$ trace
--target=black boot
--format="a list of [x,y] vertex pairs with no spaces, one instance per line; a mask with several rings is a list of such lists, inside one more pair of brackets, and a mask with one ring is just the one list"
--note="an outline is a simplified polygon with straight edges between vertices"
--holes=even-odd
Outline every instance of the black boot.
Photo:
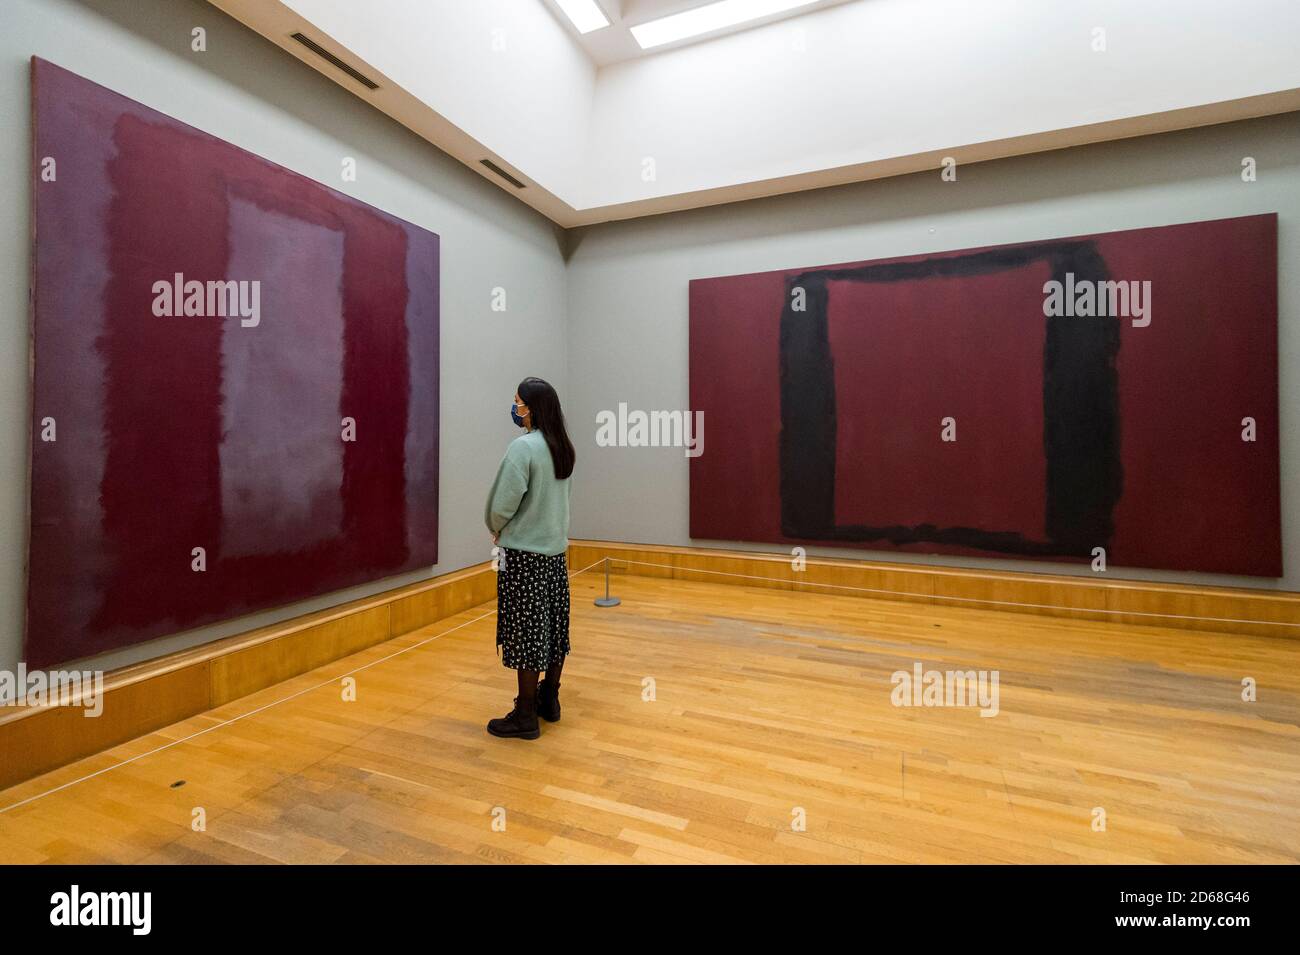
[[505,738],[518,738],[530,740],[539,738],[540,731],[535,704],[529,711],[520,706],[520,697],[515,697],[515,707],[505,717],[491,720],[487,723],[487,731],[494,736]]
[[537,692],[537,715],[552,723],[560,721],[561,710],[558,698],[559,682],[547,679],[539,682]]

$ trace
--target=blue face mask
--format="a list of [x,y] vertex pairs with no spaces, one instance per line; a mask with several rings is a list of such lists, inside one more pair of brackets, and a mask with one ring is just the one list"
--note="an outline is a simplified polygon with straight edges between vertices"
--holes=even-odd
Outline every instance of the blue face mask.
[[519,427],[525,427],[525,420],[518,415],[516,411],[516,405],[512,402],[511,408],[510,410],[511,416],[515,424]]

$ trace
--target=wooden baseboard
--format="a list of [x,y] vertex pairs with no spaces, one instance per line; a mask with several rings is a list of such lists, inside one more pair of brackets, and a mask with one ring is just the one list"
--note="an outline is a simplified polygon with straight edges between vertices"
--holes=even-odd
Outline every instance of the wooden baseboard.
[[1300,594],[1286,591],[1216,588],[1087,577],[975,570],[940,566],[808,557],[804,570],[795,572],[788,554],[583,540],[570,543],[570,568],[576,570],[608,556],[612,572],[678,579],[861,596],[948,606],[979,608],[1114,623],[1300,639]]
[[102,714],[90,719],[80,705],[0,707],[0,789],[102,751],[495,598],[495,574],[486,563],[224,639],[108,673],[104,677]]

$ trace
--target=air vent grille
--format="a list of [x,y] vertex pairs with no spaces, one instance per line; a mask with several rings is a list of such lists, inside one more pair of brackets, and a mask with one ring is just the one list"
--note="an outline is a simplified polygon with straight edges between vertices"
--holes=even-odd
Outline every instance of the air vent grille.
[[290,35],[293,39],[332,65],[371,90],[378,89],[378,84],[300,32]]
[[481,159],[481,164],[511,184],[520,189],[525,188],[525,184],[492,161],[488,159]]

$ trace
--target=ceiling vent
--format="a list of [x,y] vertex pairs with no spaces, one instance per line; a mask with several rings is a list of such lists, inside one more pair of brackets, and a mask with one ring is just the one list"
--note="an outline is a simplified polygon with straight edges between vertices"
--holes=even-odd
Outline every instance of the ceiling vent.
[[378,84],[300,32],[291,35],[293,39],[308,49],[369,89],[374,90],[378,88]]
[[487,168],[503,179],[520,189],[525,188],[525,183],[504,170],[490,159],[483,159],[479,162]]

